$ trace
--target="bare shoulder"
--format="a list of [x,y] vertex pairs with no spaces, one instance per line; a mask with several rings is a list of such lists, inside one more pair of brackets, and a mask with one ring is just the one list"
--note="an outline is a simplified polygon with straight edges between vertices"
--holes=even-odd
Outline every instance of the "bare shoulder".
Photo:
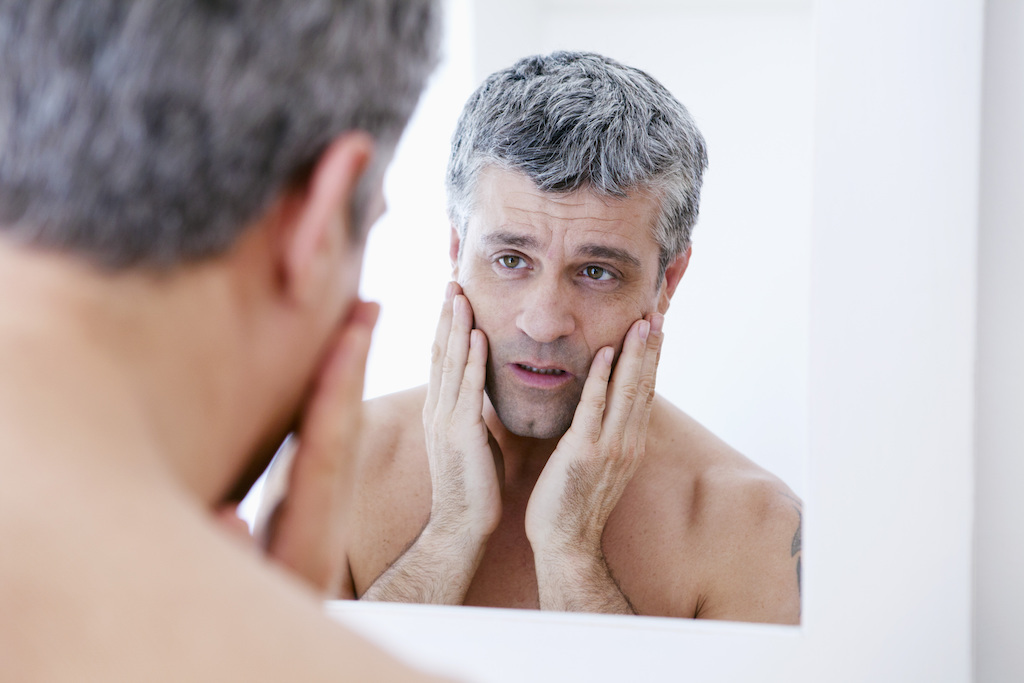
[[[76,681],[81,680],[301,680],[306,681],[425,680],[353,633],[325,617],[316,596],[288,573],[259,558],[253,549],[224,534],[195,502],[164,486],[153,486],[145,476],[126,484],[86,472],[72,481],[85,484],[76,489],[64,483],[52,506],[31,505],[30,496],[8,497],[0,508],[0,540],[31,542],[32,553],[16,553],[0,566],[0,601],[6,618],[0,626],[0,640],[7,655],[1,667],[12,680]],[[21,484],[31,492],[43,484],[44,476],[22,473]],[[25,600],[25,595],[50,598]]]
[[686,552],[702,551],[694,569],[701,574],[695,616],[709,618],[780,623],[800,623],[800,578],[802,535],[802,502],[783,481],[735,450],[683,412],[660,398],[650,448],[654,473],[676,483],[675,489],[684,499]]
[[359,452],[362,484],[367,484],[384,479],[390,479],[396,472],[406,468],[410,460],[421,459],[420,455],[425,452],[425,447],[422,423],[422,411],[426,395],[426,385],[364,401],[363,426]]
[[401,445],[405,439],[422,439],[422,414],[427,388],[425,385],[368,400],[363,404],[364,418],[362,444],[364,452],[375,455],[394,453],[396,446]]
[[431,496],[430,474],[422,422],[422,411],[426,395],[426,386],[415,388],[364,402],[364,420],[353,509],[353,521],[348,538],[349,585],[343,588],[342,597],[351,598],[362,594],[365,590],[409,544],[422,529],[429,515]]

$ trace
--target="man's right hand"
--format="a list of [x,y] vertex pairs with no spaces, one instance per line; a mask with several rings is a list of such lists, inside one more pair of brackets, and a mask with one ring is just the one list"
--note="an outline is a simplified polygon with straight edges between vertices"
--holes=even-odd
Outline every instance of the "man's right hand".
[[490,536],[501,519],[501,489],[504,473],[501,454],[482,417],[488,341],[482,331],[473,329],[473,312],[458,283],[451,282],[448,286],[432,349],[430,381],[423,411],[423,421],[432,487],[431,516],[415,542],[365,591],[361,599],[442,604],[462,604]]
[[423,421],[433,492],[430,519],[426,528],[431,532],[471,544],[484,543],[496,527],[501,517],[501,497],[500,482],[504,475],[500,451],[484,423],[482,415],[488,341],[482,331],[473,329],[473,313],[468,300],[457,283],[451,282],[448,287],[431,354],[431,373],[423,414]]

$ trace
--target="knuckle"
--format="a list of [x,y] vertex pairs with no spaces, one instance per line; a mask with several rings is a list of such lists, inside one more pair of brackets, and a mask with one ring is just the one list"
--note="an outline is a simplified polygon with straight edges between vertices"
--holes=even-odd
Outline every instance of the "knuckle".
[[441,347],[439,343],[435,341],[432,345],[431,350],[431,363],[437,363],[441,357],[442,351]]
[[443,360],[442,365],[442,373],[446,374],[450,374],[454,372],[457,368],[457,364],[454,359],[450,356],[446,355]]
[[639,385],[627,384],[621,388],[621,396],[628,402],[633,402],[639,394]]

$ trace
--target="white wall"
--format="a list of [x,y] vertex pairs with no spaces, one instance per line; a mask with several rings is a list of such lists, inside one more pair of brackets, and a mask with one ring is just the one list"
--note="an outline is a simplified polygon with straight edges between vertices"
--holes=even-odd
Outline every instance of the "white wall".
[[[663,620],[353,603],[332,604],[331,612],[421,664],[456,672],[474,680],[967,681],[971,676],[971,546],[975,341],[983,3],[979,0],[821,0],[815,4],[813,196],[810,250],[809,476],[806,495],[804,624],[800,629]],[[774,3],[732,3],[730,7],[760,12]],[[1020,314],[992,299],[995,318]],[[997,530],[1003,539],[1020,532],[1008,519]],[[982,322],[989,302],[982,282]]]
[[976,493],[974,592],[975,607],[975,680],[981,683],[1024,680],[1024,494],[1024,337],[1024,122],[1024,4],[1018,0],[989,0],[987,5],[981,183],[981,225],[978,261],[978,347],[976,417]]

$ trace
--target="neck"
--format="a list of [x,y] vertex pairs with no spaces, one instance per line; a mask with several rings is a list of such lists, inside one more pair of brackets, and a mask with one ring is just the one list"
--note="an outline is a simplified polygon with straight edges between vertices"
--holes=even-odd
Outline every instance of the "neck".
[[510,432],[501,421],[488,398],[485,394],[484,407],[484,421],[497,442],[503,457],[506,488],[519,488],[532,489],[545,465],[560,441],[560,437],[541,439],[522,436]]
[[[160,275],[135,271],[104,273],[71,258],[0,244],[0,288],[19,295],[0,301],[0,356],[5,367],[35,368],[19,382],[5,382],[4,394],[23,396],[26,382],[39,392],[39,402],[24,406],[23,413],[38,424],[13,426],[23,430],[53,429],[53,419],[70,426],[68,439],[84,444],[90,458],[144,462],[162,470],[207,504],[221,497],[254,445],[256,436],[248,425],[260,422],[258,410],[242,420],[253,406],[240,404],[249,394],[242,389],[245,365],[237,358],[245,353],[237,322],[230,316],[232,291],[229,279],[212,267]],[[99,416],[90,421],[77,419],[83,415]]]

